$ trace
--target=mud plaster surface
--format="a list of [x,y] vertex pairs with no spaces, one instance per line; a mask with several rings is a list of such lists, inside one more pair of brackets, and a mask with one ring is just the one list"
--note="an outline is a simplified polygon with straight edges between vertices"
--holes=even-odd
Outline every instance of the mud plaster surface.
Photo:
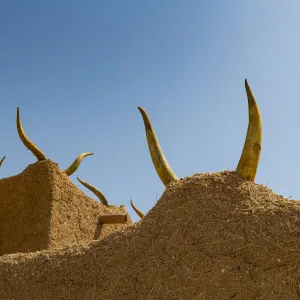
[[126,300],[135,299],[185,299],[300,299],[300,205],[298,201],[289,200],[275,194],[266,187],[242,180],[233,173],[224,173],[204,174],[185,178],[167,188],[158,202],[143,220],[124,230],[110,235],[84,246],[75,246],[60,250],[43,251],[35,253],[6,255],[0,257],[0,299],[106,299]]
[[0,255],[19,252],[27,252],[66,246],[81,243],[86,243],[105,236],[113,232],[120,230],[132,224],[131,218],[126,225],[120,224],[109,224],[101,226],[98,221],[99,214],[125,214],[125,209],[115,206],[105,207],[102,204],[87,196],[75,185],[71,181],[68,176],[63,173],[54,162],[49,160],[31,164],[20,174],[16,176],[5,178],[0,180]]

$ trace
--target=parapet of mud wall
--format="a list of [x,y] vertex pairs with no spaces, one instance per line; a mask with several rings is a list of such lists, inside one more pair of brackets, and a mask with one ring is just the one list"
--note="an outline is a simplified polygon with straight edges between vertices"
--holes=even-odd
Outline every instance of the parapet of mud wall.
[[[93,199],[85,195],[77,186],[72,183],[68,176],[61,171],[55,162],[47,160],[29,165],[23,172],[15,176],[6,178],[0,180],[0,255],[21,252],[30,252],[68,246],[75,244],[87,243],[93,240],[101,238],[113,232],[121,230],[133,224],[126,212],[126,208],[111,205],[107,207]],[[127,222],[124,224],[107,224],[101,225],[98,220],[100,215],[110,215],[113,214],[127,214]]]

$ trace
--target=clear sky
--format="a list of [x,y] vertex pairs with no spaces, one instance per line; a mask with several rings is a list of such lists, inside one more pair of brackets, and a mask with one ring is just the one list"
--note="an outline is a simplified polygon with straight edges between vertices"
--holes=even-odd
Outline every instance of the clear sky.
[[130,208],[129,198],[144,213],[151,209],[164,191],[164,187],[154,169],[148,150],[142,118],[136,106],[141,106],[147,111],[166,157],[177,176],[182,177],[200,173],[235,169],[242,151],[248,123],[248,110],[244,82],[247,78],[261,111],[263,126],[263,147],[256,182],[269,186],[275,193],[300,200],[300,120],[299,116],[300,44],[300,0],[205,1],[195,0],[62,1],[26,1],[0,0],[0,59],[1,139],[0,156],[7,156],[0,170],[0,177],[6,177],[18,174],[37,159],[21,143],[16,130],[16,106],[20,107],[21,118],[25,132],[49,158],[58,163],[61,169],[66,169],[81,152],[95,152],[94,156],[86,157],[77,172],[70,179],[87,194],[96,199],[91,192],[77,182],[77,176],[100,189],[113,205],[125,204],[134,221],[140,220]]

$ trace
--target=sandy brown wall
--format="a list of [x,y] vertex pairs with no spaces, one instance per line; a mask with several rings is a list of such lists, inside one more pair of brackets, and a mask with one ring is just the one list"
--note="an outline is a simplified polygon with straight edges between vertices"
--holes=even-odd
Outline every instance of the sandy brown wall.
[[47,248],[49,241],[49,233],[51,213],[51,209],[52,191],[49,170],[46,164],[42,163],[37,163],[28,166],[21,174],[12,177],[6,178],[0,180],[0,255],[7,253],[34,251]]
[[133,224],[129,216],[127,224],[111,224],[101,226],[98,221],[99,216],[103,214],[126,214],[125,210],[117,206],[111,205],[107,207],[87,196],[73,183],[67,175],[60,170],[57,164],[49,160],[35,163],[29,166],[19,175],[0,180],[0,255],[19,252],[28,252],[59,247],[81,243],[87,243],[111,233],[122,229]]
[[112,224],[101,226],[98,220],[99,215],[114,214],[127,214],[125,210],[117,206],[111,205],[107,207],[84,194],[76,185],[72,183],[68,176],[63,173],[57,168],[53,167],[50,170],[53,194],[51,216],[50,247],[63,246],[72,245],[72,244],[89,242],[126,227],[130,224],[133,224],[129,216],[127,224]]
[[299,235],[300,213],[300,205],[298,201],[291,201],[275,194],[269,188],[240,179],[232,173],[223,173],[198,175],[184,179],[168,187],[159,201],[147,214],[143,220],[131,227],[84,246],[73,246],[63,250],[15,255],[0,256],[0,299],[70,299],[74,300],[93,299],[119,300],[194,299],[202,300],[227,299],[241,300],[250,299],[278,299],[297,300],[300,296],[300,267],[299,263],[300,243]]

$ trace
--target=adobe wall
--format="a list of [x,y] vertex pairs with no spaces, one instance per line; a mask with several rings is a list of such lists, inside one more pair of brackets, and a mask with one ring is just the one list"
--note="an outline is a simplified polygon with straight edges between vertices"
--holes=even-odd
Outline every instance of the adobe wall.
[[0,180],[0,255],[19,252],[29,252],[67,246],[79,243],[86,243],[102,237],[115,231],[119,231],[126,227],[130,226],[132,222],[129,216],[127,224],[109,224],[101,226],[98,221],[99,214],[124,214],[127,212],[122,208],[115,206],[105,207],[100,203],[84,194],[59,168],[56,163],[47,160],[29,165],[23,172],[15,176],[6,178]]

